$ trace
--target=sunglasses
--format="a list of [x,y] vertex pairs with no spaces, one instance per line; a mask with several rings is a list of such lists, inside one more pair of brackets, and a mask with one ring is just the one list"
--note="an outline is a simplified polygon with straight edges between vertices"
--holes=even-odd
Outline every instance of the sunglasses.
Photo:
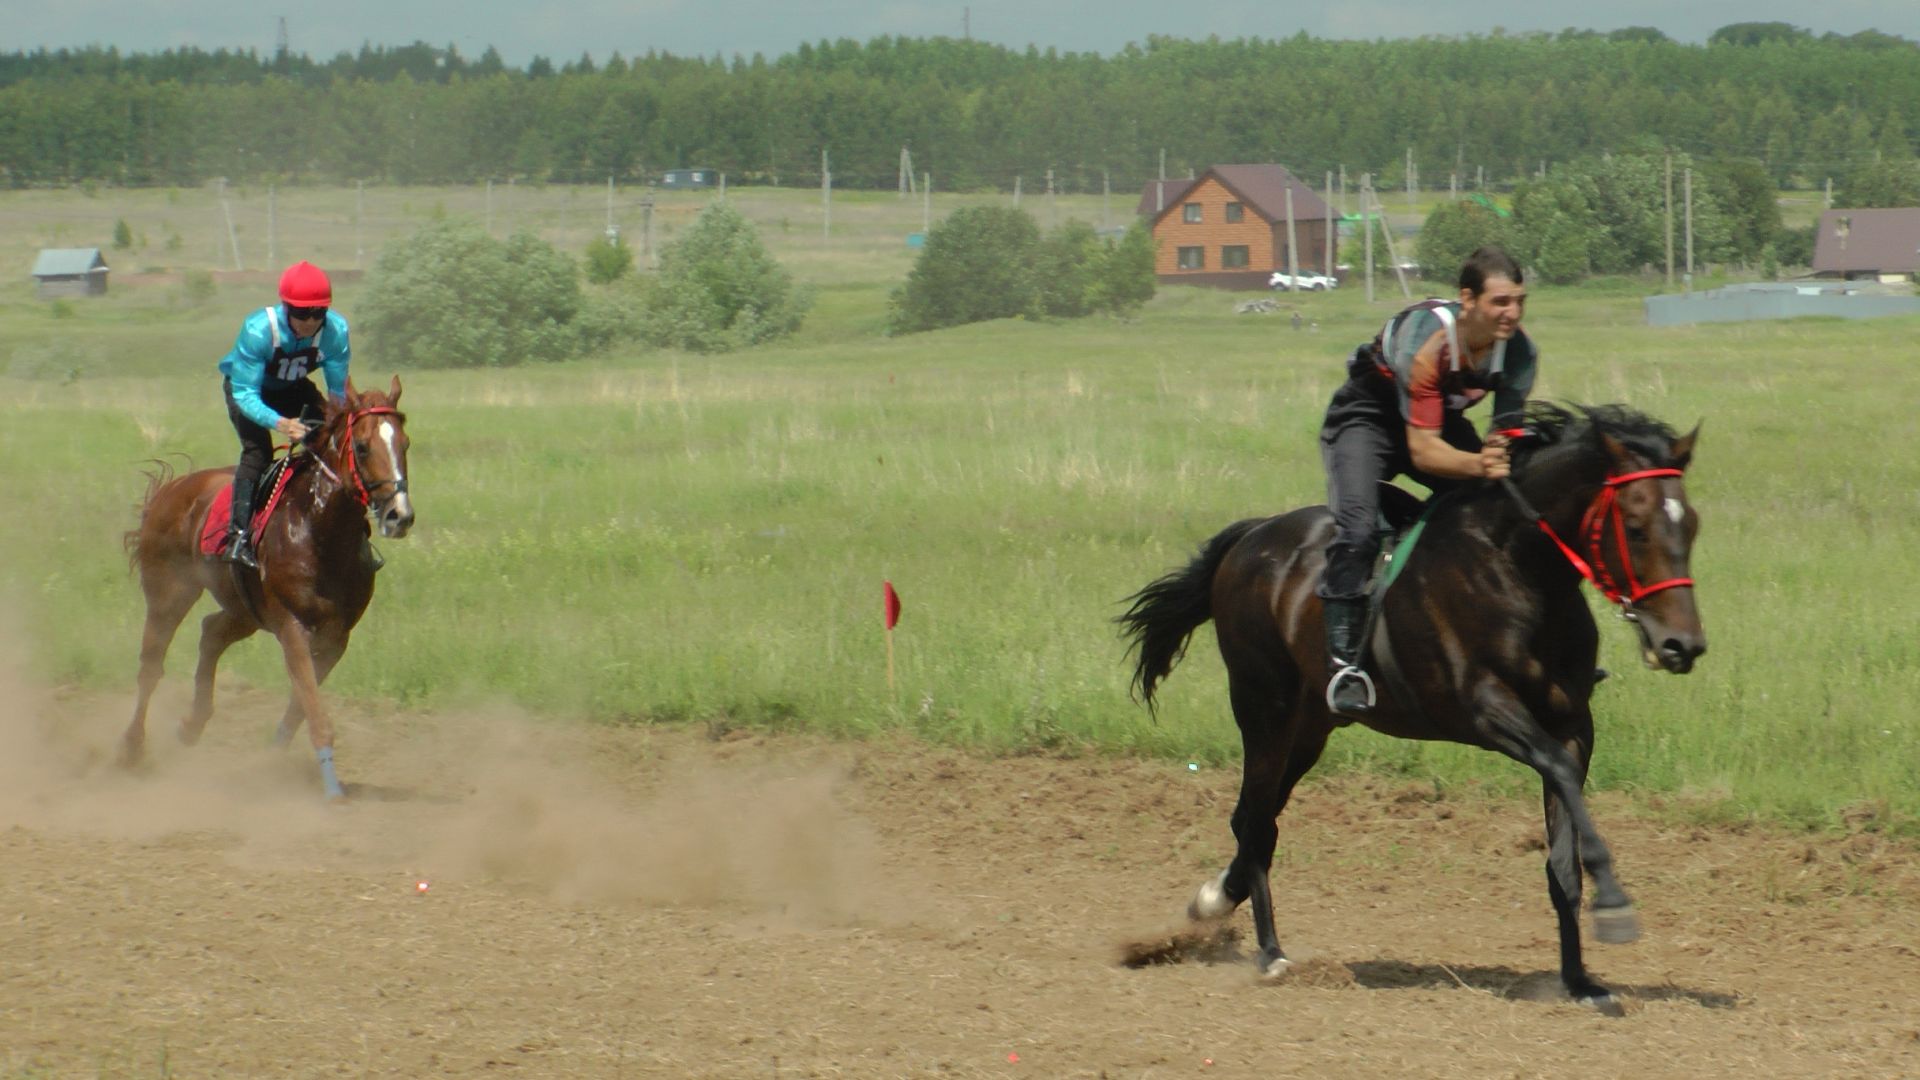
[[291,320],[299,320],[306,321],[323,319],[328,311],[327,306],[309,307],[303,307],[287,306],[286,311],[287,317]]

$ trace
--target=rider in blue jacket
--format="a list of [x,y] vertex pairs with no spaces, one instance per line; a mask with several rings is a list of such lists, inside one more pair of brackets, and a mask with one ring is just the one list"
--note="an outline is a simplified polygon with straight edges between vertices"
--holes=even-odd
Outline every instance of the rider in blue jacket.
[[317,414],[324,412],[325,400],[308,376],[316,367],[323,372],[328,395],[344,401],[350,356],[347,320],[331,308],[331,282],[322,270],[303,260],[288,268],[279,281],[280,304],[251,313],[244,321],[233,347],[219,365],[228,412],[243,447],[233,478],[232,513],[226,559],[257,571],[258,563],[249,531],[255,485],[271,458],[274,432],[298,442],[309,428],[300,418],[306,408]]

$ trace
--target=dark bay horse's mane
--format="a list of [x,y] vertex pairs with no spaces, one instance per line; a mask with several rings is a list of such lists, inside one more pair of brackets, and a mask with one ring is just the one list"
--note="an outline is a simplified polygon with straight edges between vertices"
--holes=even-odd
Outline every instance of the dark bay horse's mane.
[[1668,424],[1623,404],[1585,405],[1571,402],[1569,407],[1543,401],[1529,402],[1523,424],[1532,436],[1515,442],[1510,453],[1516,478],[1524,477],[1530,471],[1547,469],[1575,458],[1603,454],[1602,436],[1609,437],[1647,461],[1651,467],[1672,467],[1672,446],[1678,435]]

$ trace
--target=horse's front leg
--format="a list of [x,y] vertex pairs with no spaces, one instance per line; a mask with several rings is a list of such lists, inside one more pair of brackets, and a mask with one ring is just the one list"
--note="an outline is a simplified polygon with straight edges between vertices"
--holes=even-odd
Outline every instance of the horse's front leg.
[[1583,795],[1587,761],[1584,742],[1573,740],[1571,747],[1551,736],[1505,686],[1490,686],[1478,694],[1479,716],[1491,745],[1535,769],[1542,777],[1546,805],[1549,851],[1547,868],[1550,897],[1559,916],[1563,981],[1575,998],[1590,998],[1595,987],[1581,965],[1577,912],[1581,891],[1580,870],[1592,878],[1595,886],[1594,933],[1604,943],[1627,943],[1639,938],[1639,926],[1630,898],[1614,876],[1612,854],[1592,822]]
[[292,688],[292,697],[308,721],[310,738],[320,770],[326,797],[334,801],[345,800],[345,792],[337,777],[334,763],[333,732],[331,722],[322,709],[319,696],[317,667],[313,653],[312,635],[298,619],[289,615],[276,632],[281,645]]
[[[316,686],[323,686],[331,671],[342,657],[346,646],[346,633],[332,634],[323,632],[314,636],[312,652]],[[297,691],[290,692],[288,704],[274,735],[274,746],[283,748],[290,743],[306,716]]]

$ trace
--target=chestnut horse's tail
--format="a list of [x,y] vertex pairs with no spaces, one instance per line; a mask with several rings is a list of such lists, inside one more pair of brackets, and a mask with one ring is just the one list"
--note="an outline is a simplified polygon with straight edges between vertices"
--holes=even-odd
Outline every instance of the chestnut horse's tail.
[[176,472],[172,465],[162,459],[149,459],[152,467],[144,473],[148,481],[146,490],[138,506],[139,520],[137,525],[123,534],[123,547],[128,555],[130,570],[137,567],[149,510],[156,496],[160,490],[175,479]]
[[1270,519],[1258,518],[1236,522],[1206,542],[1186,567],[1162,576],[1129,598],[1129,610],[1114,620],[1124,627],[1123,636],[1132,639],[1131,649],[1137,656],[1132,685],[1142,701],[1153,708],[1155,687],[1181,658],[1191,633],[1211,618],[1212,581],[1229,550],[1247,534]]

